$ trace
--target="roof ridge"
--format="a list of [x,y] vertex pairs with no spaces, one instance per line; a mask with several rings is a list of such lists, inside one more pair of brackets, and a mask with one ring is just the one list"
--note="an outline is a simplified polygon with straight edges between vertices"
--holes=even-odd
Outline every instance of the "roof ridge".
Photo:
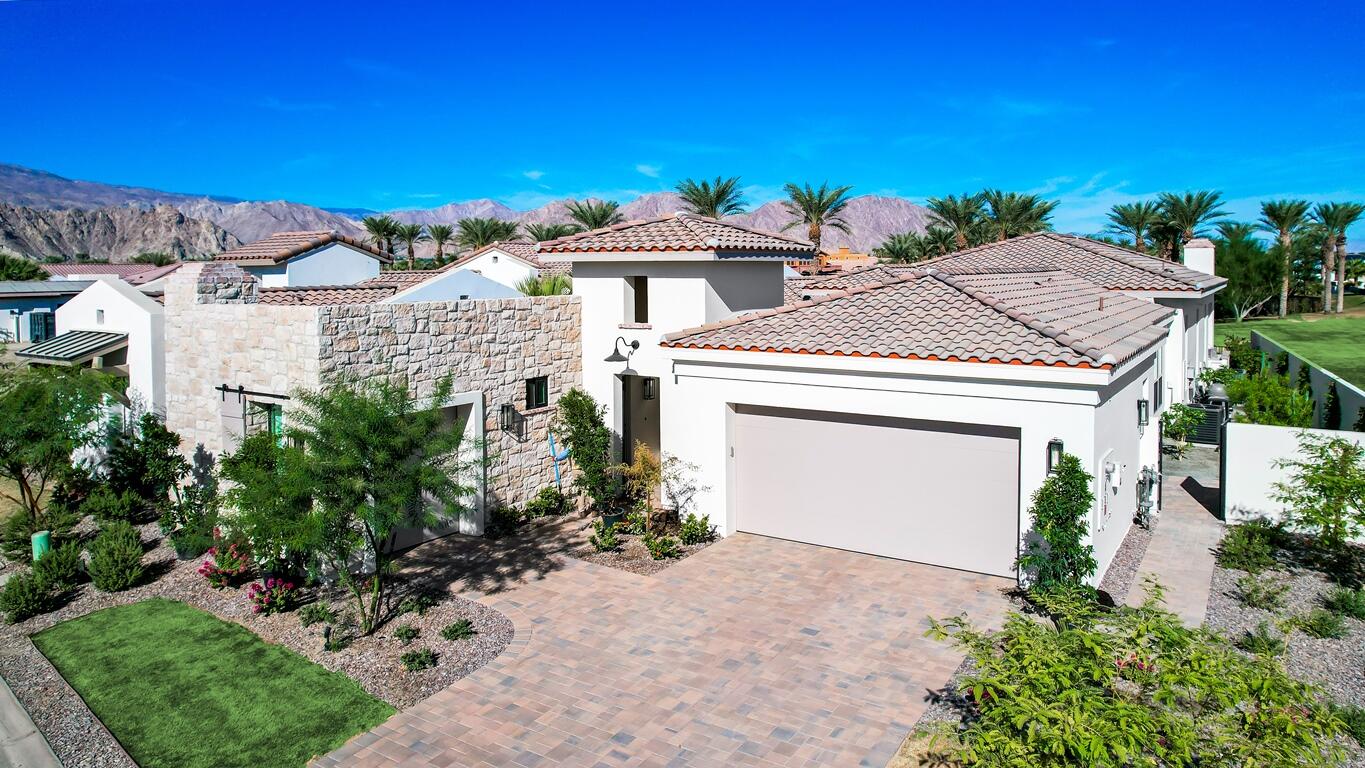
[[534,250],[537,255],[541,253],[542,247],[551,248],[565,245],[594,236],[668,221],[679,221],[705,248],[719,248],[719,245],[710,245],[709,238],[698,231],[694,223],[708,223],[748,233],[769,237],[797,246],[814,247],[810,242],[786,235],[746,226],[740,224],[682,211],[676,211],[671,213],[643,219],[634,219],[549,240],[536,242]]
[[[1103,243],[1079,236],[1048,232],[1056,240],[1096,255],[1114,260],[1158,276],[1179,281],[1196,288],[1200,288],[1203,281],[1192,281],[1179,276],[1171,268],[1157,268],[1146,263],[1152,261],[1162,261],[1151,256],[1120,246]],[[1099,244],[1123,252],[1123,256],[1094,247]],[[1175,261],[1170,264],[1176,265]]]
[[[1102,365],[1115,365],[1118,359],[1110,353],[1103,353],[1095,346],[1083,343],[1066,332],[1060,331],[1030,314],[1013,306],[1006,301],[984,290],[967,284],[953,275],[932,269],[928,271],[930,276],[968,296],[976,301],[1037,332],[1071,350]],[[1049,270],[1062,274],[1070,274],[1060,270]],[[1090,282],[1071,274],[1074,279]],[[1108,289],[1099,288],[1108,294]]]

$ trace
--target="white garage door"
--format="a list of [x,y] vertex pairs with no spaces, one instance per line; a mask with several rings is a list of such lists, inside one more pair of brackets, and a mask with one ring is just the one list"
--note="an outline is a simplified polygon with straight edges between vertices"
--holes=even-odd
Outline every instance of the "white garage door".
[[735,486],[736,522],[740,531],[1001,576],[1013,576],[1018,540],[1018,431],[1008,428],[736,405],[732,428],[734,455],[731,478]]

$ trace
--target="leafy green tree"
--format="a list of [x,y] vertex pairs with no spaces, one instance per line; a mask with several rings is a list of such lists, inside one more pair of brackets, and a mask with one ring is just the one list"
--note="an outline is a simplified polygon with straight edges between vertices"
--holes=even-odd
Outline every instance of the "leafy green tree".
[[177,260],[174,256],[163,252],[144,252],[139,254],[131,259],[131,263],[145,264],[158,267],[167,266],[176,262]]
[[559,398],[554,430],[569,450],[577,472],[574,484],[589,497],[597,508],[602,509],[612,500],[613,480],[610,473],[610,457],[612,433],[605,423],[605,408],[597,403],[592,396],[575,387],[566,392]]
[[905,232],[891,235],[879,246],[874,251],[874,255],[884,261],[895,263],[914,263],[938,255],[935,251],[934,245],[926,238],[915,232]]
[[1007,192],[995,189],[986,189],[980,196],[985,205],[984,218],[988,230],[998,243],[1012,237],[1044,231],[1051,229],[1049,221],[1058,204],[1056,201],[1046,201],[1034,194]]
[[1161,415],[1161,423],[1163,436],[1175,442],[1175,449],[1178,455],[1183,455],[1190,435],[1204,420],[1204,412],[1192,406],[1180,403],[1173,403]]
[[1282,280],[1280,294],[1279,317],[1286,317],[1290,290],[1291,261],[1295,236],[1302,230],[1306,223],[1309,206],[1307,200],[1287,200],[1263,201],[1261,209],[1260,227],[1276,235],[1282,259]]
[[407,253],[407,268],[412,271],[416,266],[415,246],[417,242],[428,239],[422,224],[418,223],[399,224],[396,230],[396,238],[405,245]]
[[587,200],[583,201],[570,201],[564,205],[567,215],[585,230],[599,229],[622,222],[625,218],[619,211],[619,204],[615,201],[600,201]]
[[464,248],[477,249],[485,247],[495,242],[515,239],[519,225],[513,221],[506,221],[490,217],[470,217],[459,221],[456,242]]
[[527,296],[544,296],[567,295],[572,293],[572,281],[569,276],[561,274],[543,274],[538,276],[529,276],[518,283],[515,289]]
[[1145,252],[1150,232],[1161,219],[1161,208],[1156,202],[1146,201],[1138,201],[1131,203],[1114,204],[1107,216],[1110,222],[1107,231],[1132,240],[1132,249]]
[[179,483],[191,470],[190,464],[180,451],[181,437],[167,428],[159,417],[150,412],[141,416],[130,431],[116,433],[113,437],[106,461],[109,484],[118,492],[131,491],[146,503],[162,507],[168,502],[172,491],[179,492]]
[[782,231],[805,225],[808,239],[814,246],[818,257],[824,229],[828,227],[847,233],[851,231],[841,215],[851,200],[848,195],[852,188],[851,184],[832,188],[825,181],[818,189],[807,183],[801,186],[789,182],[783,186],[788,197],[783,203],[785,211],[795,219],[783,226]]
[[1217,274],[1228,279],[1227,286],[1216,295],[1217,302],[1239,322],[1274,299],[1279,289],[1282,266],[1280,259],[1255,236],[1256,227],[1249,224],[1224,221],[1217,224],[1219,235],[1215,240]]
[[1203,190],[1179,194],[1167,192],[1159,194],[1158,201],[1162,219],[1168,227],[1178,233],[1181,246],[1194,238],[1207,235],[1207,226],[1219,218],[1230,215],[1221,209],[1223,195],[1216,191]]
[[434,260],[437,267],[445,265],[445,247],[454,240],[455,228],[447,224],[432,224],[427,227],[428,238],[434,245],[435,249]]
[[926,202],[931,214],[932,225],[946,230],[952,233],[956,250],[965,249],[977,239],[985,216],[985,200],[981,193],[957,196],[951,195],[942,198],[930,197]]
[[1033,495],[1030,515],[1034,525],[1017,563],[1020,571],[1028,576],[1033,590],[1044,592],[1067,587],[1084,587],[1086,580],[1096,572],[1098,565],[1091,545],[1084,543],[1089,534],[1089,519],[1094,500],[1091,488],[1093,478],[1082,467],[1078,457],[1064,453],[1057,465]]
[[0,252],[0,280],[7,281],[40,281],[48,279],[49,275],[35,262],[22,257]]
[[1288,377],[1273,370],[1268,366],[1256,374],[1228,382],[1226,386],[1231,401],[1239,406],[1239,411],[1233,418],[1239,423],[1245,423],[1308,428],[1312,426],[1314,407],[1313,399],[1296,388],[1289,385]]
[[565,223],[530,223],[521,225],[528,237],[535,242],[543,242],[569,236],[582,231],[581,227],[575,224]]
[[387,214],[366,216],[362,219],[361,224],[369,235],[373,244],[382,251],[392,254],[394,249],[393,245],[398,233],[399,222]]
[[1286,505],[1285,519],[1291,527],[1310,532],[1324,549],[1331,553],[1343,552],[1347,542],[1365,532],[1365,447],[1350,440],[1313,434],[1306,431],[1298,435],[1299,458],[1289,458],[1277,462],[1277,466],[1289,470],[1289,480],[1276,484],[1276,499]]
[[[460,482],[468,474],[469,462],[461,458],[462,433],[440,408],[429,408],[413,395],[404,379],[383,379],[364,382],[340,381],[297,394],[285,452],[299,452],[281,462],[284,467],[298,466],[301,478],[290,478],[288,487],[305,489],[314,502],[309,548],[337,578],[353,599],[361,633],[369,635],[388,618],[388,582],[394,570],[392,548],[401,529],[438,527],[463,507],[463,498],[473,490]],[[445,403],[454,388],[448,376],[435,384],[429,402]],[[443,512],[437,513],[428,499],[439,501]]]
[[261,431],[245,437],[234,452],[220,458],[220,475],[230,483],[223,495],[223,502],[235,511],[232,524],[250,541],[251,551],[270,560],[266,570],[276,576],[299,575],[314,565],[313,556],[320,535],[314,515],[312,491],[305,452],[282,445],[277,435]]
[[704,180],[697,182],[689,178],[678,183],[676,189],[690,212],[699,215],[717,219],[732,215],[744,213],[746,209],[743,194],[739,188],[740,176],[725,178],[717,176],[714,182]]

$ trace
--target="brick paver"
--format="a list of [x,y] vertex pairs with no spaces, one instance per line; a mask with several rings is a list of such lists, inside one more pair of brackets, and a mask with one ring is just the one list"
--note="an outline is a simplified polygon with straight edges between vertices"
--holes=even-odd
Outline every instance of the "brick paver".
[[448,538],[425,558],[483,563],[502,576],[491,580],[476,576],[466,586],[497,585],[478,599],[509,615],[518,630],[512,646],[490,664],[315,762],[318,767],[352,766],[884,766],[925,707],[926,690],[941,687],[961,660],[951,648],[924,638],[925,617],[968,613],[983,625],[996,626],[1006,607],[1005,580],[739,533],[654,576],[639,576],[561,556],[537,554],[546,568],[521,578],[507,579],[510,568],[498,566],[496,544]]
[[1214,566],[1214,551],[1222,537],[1223,524],[1186,490],[1187,477],[1168,477],[1163,480],[1161,513],[1134,583],[1125,601],[1132,606],[1138,604],[1147,595],[1140,585],[1146,577],[1155,577],[1164,589],[1166,607],[1178,615],[1186,626],[1197,627],[1203,623],[1207,609]]

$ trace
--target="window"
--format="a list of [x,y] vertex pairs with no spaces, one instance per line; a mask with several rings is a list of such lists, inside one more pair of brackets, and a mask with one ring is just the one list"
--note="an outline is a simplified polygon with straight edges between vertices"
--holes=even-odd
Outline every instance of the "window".
[[34,312],[29,315],[29,323],[30,341],[36,343],[55,337],[55,314],[51,312]]
[[245,432],[249,435],[261,432],[267,432],[276,438],[278,445],[284,446],[284,425],[282,403],[247,401]]
[[96,309],[96,324],[101,325],[105,324],[105,311],[102,309]]
[[548,406],[548,378],[543,376],[526,379],[526,410],[541,408]]
[[644,276],[626,277],[628,292],[625,322],[644,324],[649,322],[648,313],[648,278]]

